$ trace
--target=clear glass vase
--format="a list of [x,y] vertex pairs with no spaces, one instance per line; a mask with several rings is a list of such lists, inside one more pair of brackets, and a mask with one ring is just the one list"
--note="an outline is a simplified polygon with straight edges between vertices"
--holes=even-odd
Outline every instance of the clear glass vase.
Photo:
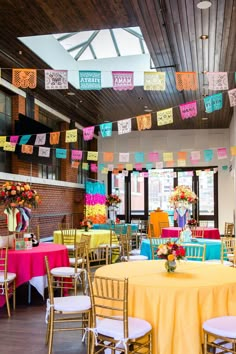
[[167,272],[174,272],[176,268],[177,264],[176,266],[176,261],[170,261],[166,260],[165,265],[165,269],[166,267]]

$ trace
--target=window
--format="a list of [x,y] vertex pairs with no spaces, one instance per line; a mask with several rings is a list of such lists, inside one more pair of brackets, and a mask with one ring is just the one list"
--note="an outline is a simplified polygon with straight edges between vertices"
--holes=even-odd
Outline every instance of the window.
[[[11,96],[10,96],[5,93],[1,91],[0,92],[0,135],[9,137],[12,133],[11,129],[12,127],[12,110],[11,106],[12,106]],[[6,152],[1,149],[0,152],[0,171],[2,172],[6,172],[10,173],[11,171],[11,160],[12,152]]]

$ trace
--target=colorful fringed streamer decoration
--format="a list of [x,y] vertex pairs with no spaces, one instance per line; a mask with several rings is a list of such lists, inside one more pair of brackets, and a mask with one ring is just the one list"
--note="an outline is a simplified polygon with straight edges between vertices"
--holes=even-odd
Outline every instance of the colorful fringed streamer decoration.
[[93,223],[99,224],[106,223],[107,216],[106,215],[106,211],[105,200],[106,202],[105,186],[103,182],[97,181],[86,181],[85,186],[86,195],[85,196],[85,217],[93,221]]
[[182,120],[190,118],[197,116],[197,103],[196,101],[192,101],[184,104],[179,105],[181,116]]

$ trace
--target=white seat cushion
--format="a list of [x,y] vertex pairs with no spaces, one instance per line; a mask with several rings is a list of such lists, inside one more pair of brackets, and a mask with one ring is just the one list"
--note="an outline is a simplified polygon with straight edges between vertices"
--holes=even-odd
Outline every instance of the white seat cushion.
[[[139,261],[148,260],[148,257],[143,255],[130,255],[129,257],[129,261]],[[127,260],[128,260],[127,256],[125,256],[124,259]]]
[[[54,300],[54,309],[57,311],[71,312],[76,311],[85,311],[90,309],[91,307],[90,296],[81,295],[79,296],[73,296],[59,297],[55,297]],[[47,308],[50,307],[50,301],[51,300],[47,299]]]
[[225,266],[231,266],[233,265],[232,262],[224,260],[222,264],[221,261],[222,260],[212,259],[211,260],[207,260],[204,262],[215,264],[221,264]]
[[59,276],[57,277],[64,276],[79,276],[83,270],[79,268],[78,270],[77,268],[77,273],[75,273],[75,268],[71,267],[58,267],[50,270],[50,273],[54,276]]
[[[16,274],[14,273],[7,273],[7,282],[11,282],[12,281],[16,278]],[[4,272],[0,272],[0,282],[3,283],[4,281]]]
[[75,246],[72,244],[70,245],[65,245],[67,249],[72,251],[75,250]]
[[128,253],[131,255],[140,255],[140,251],[141,253],[140,249],[134,249]]
[[110,247],[112,248],[120,248],[120,245],[118,244],[112,244],[111,247],[110,244],[100,244],[99,247],[104,247],[104,249],[107,245],[110,249]]
[[203,329],[213,334],[225,337],[233,338],[236,339],[236,332],[235,327],[236,329],[236,316],[221,316],[223,317],[219,317],[213,318],[208,320],[203,323]]
[[[123,321],[120,321],[116,319],[117,317],[114,316],[114,320],[112,319],[97,320],[97,329],[98,333],[114,338],[116,340],[124,339],[123,328]],[[128,320],[129,335],[129,339],[133,339],[141,337],[150,331],[152,328],[151,324],[148,322],[139,318],[129,317]]]

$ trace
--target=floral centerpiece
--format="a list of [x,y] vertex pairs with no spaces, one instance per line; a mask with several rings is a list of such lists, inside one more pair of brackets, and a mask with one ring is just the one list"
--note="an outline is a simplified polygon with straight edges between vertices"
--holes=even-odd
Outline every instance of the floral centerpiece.
[[106,198],[105,205],[109,207],[112,206],[118,207],[118,204],[122,203],[121,202],[121,200],[118,195],[114,194],[109,194]]
[[190,219],[187,221],[187,225],[190,227],[192,227],[197,226],[197,220],[195,219]]
[[186,259],[185,258],[185,250],[183,246],[179,245],[174,242],[168,242],[164,244],[160,244],[158,247],[157,252],[158,257],[162,259],[166,259],[165,266],[167,272],[174,272],[176,268],[176,260]]
[[5,182],[2,186],[0,190],[0,205],[4,205],[7,210],[8,210],[14,207],[18,207],[26,205],[31,208],[32,207],[36,208],[41,201],[39,196],[36,190],[32,189],[30,185],[28,183],[10,182]]
[[80,224],[82,228],[83,227],[85,230],[86,231],[88,231],[91,227],[92,229],[93,224],[92,220],[91,220],[87,218],[86,218],[82,220]]
[[192,191],[190,187],[182,185],[176,187],[175,188],[170,197],[169,198],[169,202],[172,206],[176,206],[179,202],[186,202],[189,204],[191,204],[196,203],[197,199],[197,198],[196,194]]

